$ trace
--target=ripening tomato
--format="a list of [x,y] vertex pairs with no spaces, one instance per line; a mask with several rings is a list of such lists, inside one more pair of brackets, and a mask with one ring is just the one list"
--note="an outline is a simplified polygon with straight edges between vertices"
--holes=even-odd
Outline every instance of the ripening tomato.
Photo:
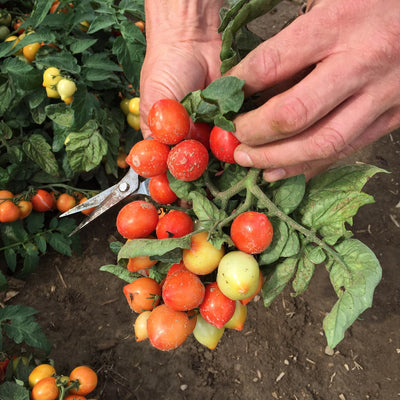
[[166,277],[167,277],[172,274],[178,271],[184,270],[188,270],[187,269],[184,264],[182,260],[180,263],[176,263],[172,265],[171,266],[168,271]]
[[142,31],[140,32],[144,32],[145,28],[145,24],[144,21],[140,20],[138,22],[137,20],[134,24]]
[[192,334],[197,322],[197,316],[198,314],[196,310],[188,310],[186,313],[189,319],[188,329],[187,330],[188,336]]
[[34,368],[30,374],[28,379],[30,387],[33,387],[41,380],[48,377],[51,377],[56,374],[55,368],[52,365],[48,364],[40,364]]
[[260,268],[259,275],[259,280],[258,285],[254,293],[250,296],[240,300],[240,302],[245,305],[246,305],[261,291],[263,284],[264,280],[263,275],[261,270]]
[[19,27],[24,23],[24,20],[20,19],[16,19],[13,26],[14,30],[19,35],[25,32],[25,29]]
[[190,128],[189,132],[185,139],[191,139],[196,140],[203,144],[206,148],[208,151],[210,148],[210,133],[212,128],[209,124],[205,123],[198,122],[194,122],[191,120]]
[[184,312],[174,310],[164,304],[163,304],[156,307],[151,313],[148,319],[147,324],[148,336],[151,344],[156,348],[163,351],[166,351],[174,349],[181,345],[187,338],[189,330],[189,316]]
[[125,116],[127,116],[129,112],[129,105],[130,99],[128,98],[123,98],[120,102],[120,108]]
[[14,195],[11,191],[5,190],[0,190],[0,203],[3,200],[11,200],[14,196]]
[[214,126],[211,131],[210,136],[210,147],[211,151],[218,160],[228,163],[235,163],[234,156],[234,152],[236,148],[241,142],[234,136],[232,132],[224,130],[217,126]]
[[117,164],[119,168],[124,169],[128,168],[129,166],[127,162],[126,161],[127,154],[125,151],[121,150],[118,152],[117,159]]
[[204,285],[197,275],[187,270],[180,270],[166,277],[162,290],[162,297],[165,304],[174,310],[185,311],[193,309],[199,306],[204,299],[205,291]]
[[172,148],[168,156],[167,164],[170,172],[175,178],[184,181],[192,181],[198,179],[203,174],[207,167],[209,158],[208,152],[204,145],[202,145],[199,141],[188,139],[189,140],[184,140]]
[[273,227],[267,216],[265,214],[253,211],[246,211],[236,217],[231,224],[230,233],[231,238],[237,248],[240,250],[250,254],[258,254],[264,251],[271,243],[273,236]]
[[[137,272],[137,271],[150,268],[157,263],[157,260],[151,260],[149,256],[137,256],[135,257],[129,258],[127,265],[127,267],[128,271],[133,272]],[[154,239],[154,237],[152,236],[148,236],[147,239]]]
[[30,63],[36,59],[36,55],[41,45],[39,42],[35,42],[37,43],[32,43],[27,45],[23,47],[23,54],[25,57]]
[[195,327],[193,331],[193,334],[196,340],[201,344],[205,346],[211,350],[215,349],[225,330],[225,327],[219,328],[207,322],[201,315],[197,315],[197,319]]
[[57,199],[56,206],[59,211],[63,213],[71,209],[72,208],[76,205],[76,199],[71,195],[67,193],[62,193]]
[[153,200],[160,204],[170,204],[177,200],[177,196],[170,188],[168,179],[166,173],[165,173],[151,178],[149,182],[149,193]]
[[137,342],[142,341],[148,338],[147,323],[149,317],[151,313],[150,309],[149,311],[144,311],[138,315],[135,321],[134,326],[135,338]]
[[53,209],[53,197],[50,193],[45,190],[41,189],[38,189],[35,195],[32,196],[31,200],[33,208],[36,211],[43,212],[48,211]]
[[157,209],[149,202],[142,200],[138,200],[127,204],[120,210],[117,216],[116,224],[118,232],[124,237],[128,239],[142,238],[146,237],[155,230],[159,220]]
[[236,304],[235,311],[233,315],[229,321],[224,325],[225,328],[232,329],[239,331],[243,329],[244,324],[247,317],[247,306],[239,301],[237,299]]
[[177,238],[181,237],[193,232],[194,224],[192,219],[186,212],[178,210],[172,210],[160,218],[156,228],[156,235],[158,239]]
[[79,382],[78,388],[74,388],[70,389],[70,393],[80,395],[85,395],[90,393],[96,388],[98,380],[96,372],[88,366],[83,365],[75,368],[71,371],[69,378],[70,382],[77,381]]
[[160,302],[161,294],[161,288],[157,281],[151,278],[147,277],[141,277],[123,287],[123,292],[129,305],[132,310],[138,313],[145,311],[153,310]]
[[179,143],[189,133],[190,125],[190,118],[188,112],[182,104],[176,100],[172,99],[161,99],[153,104],[148,114],[148,124],[153,138],[162,143],[173,145]]
[[254,294],[257,289],[259,281],[259,266],[257,260],[250,254],[240,251],[231,251],[223,256],[218,267],[217,278],[216,278],[219,288],[223,294],[233,300],[242,300]]
[[56,400],[59,394],[59,390],[57,386],[55,377],[47,377],[42,379],[34,385],[31,394],[31,400]]
[[154,139],[146,139],[136,143],[131,149],[126,159],[127,162],[135,172],[144,177],[153,177],[165,173],[167,170],[167,160],[170,149],[166,144],[161,143]]
[[128,108],[130,113],[135,114],[133,115],[138,115],[140,114],[139,110],[140,104],[140,97],[134,97],[130,99],[129,98]]
[[129,126],[133,128],[133,129],[137,131],[140,130],[140,115],[136,114],[133,114],[129,112],[126,117],[126,120]]
[[215,247],[207,240],[208,232],[200,232],[191,236],[191,244],[190,249],[183,249],[183,262],[186,268],[192,272],[199,275],[207,275],[216,269],[225,252],[223,246],[219,249]]
[[75,394],[76,395],[73,394],[69,395],[63,398],[63,400],[87,400],[87,398],[83,396]]
[[[93,212],[96,207],[92,207],[81,211],[82,213],[86,215],[90,215]],[[79,200],[79,204],[81,204],[88,200],[89,199],[85,196],[84,196]]]
[[25,200],[20,200],[17,204],[17,205],[19,209],[19,219],[23,219],[27,217],[31,213],[33,208],[32,203],[31,201]]
[[20,218],[20,211],[17,205],[10,200],[0,200],[0,222],[2,223],[13,222]]
[[205,320],[218,328],[223,328],[226,323],[231,319],[234,313],[236,305],[235,300],[233,300],[224,295],[217,285],[217,282],[213,282],[206,285],[205,290],[205,294],[203,302],[200,304],[199,309],[200,313]]

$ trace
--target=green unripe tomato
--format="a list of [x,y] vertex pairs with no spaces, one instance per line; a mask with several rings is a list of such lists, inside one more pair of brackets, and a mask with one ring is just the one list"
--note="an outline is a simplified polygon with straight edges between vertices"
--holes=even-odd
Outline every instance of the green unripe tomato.
[[258,287],[259,275],[259,265],[255,258],[250,254],[240,251],[232,251],[223,256],[218,266],[217,279],[217,283],[219,288],[223,294],[233,300],[242,300],[254,294]]

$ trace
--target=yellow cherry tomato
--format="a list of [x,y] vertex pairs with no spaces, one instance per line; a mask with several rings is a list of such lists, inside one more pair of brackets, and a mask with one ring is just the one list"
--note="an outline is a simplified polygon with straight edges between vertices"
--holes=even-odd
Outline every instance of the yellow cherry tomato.
[[49,67],[44,71],[43,76],[43,87],[52,86],[54,87],[62,78],[61,73],[59,69],[55,67]]
[[34,368],[30,374],[28,379],[30,387],[32,387],[38,382],[42,379],[49,377],[50,377],[56,374],[55,368],[52,365],[48,364],[41,364]]
[[139,115],[139,110],[140,98],[138,97],[134,97],[130,99],[129,102],[128,107],[129,105],[129,112],[135,115]]
[[45,88],[46,90],[47,97],[52,98],[60,98],[60,95],[57,90],[50,86],[48,86]]
[[65,78],[62,78],[57,84],[57,90],[59,93],[62,100],[66,99],[65,98],[73,96],[77,89],[75,82],[69,79]]
[[38,42],[30,44],[29,44],[23,47],[23,54],[25,57],[30,63],[35,60],[37,52],[41,46],[42,45]]

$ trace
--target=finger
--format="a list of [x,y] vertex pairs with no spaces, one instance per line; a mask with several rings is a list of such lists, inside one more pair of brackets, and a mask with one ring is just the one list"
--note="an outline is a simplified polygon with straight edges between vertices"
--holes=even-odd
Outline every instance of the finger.
[[[358,91],[366,82],[368,75],[366,71],[369,66],[362,66],[356,56],[351,63],[346,55],[340,53],[331,56],[319,64],[306,76],[298,83],[288,90],[274,97],[258,108],[238,116],[235,120],[235,136],[243,143],[253,146],[271,142],[295,135],[309,127],[322,118],[344,101]],[[255,125],[254,121],[259,121]]]
[[273,182],[282,179],[301,174],[305,174],[307,180],[318,174],[340,159],[342,159],[374,142],[381,137],[392,132],[400,126],[400,107],[394,107],[383,114],[363,132],[363,134],[359,136],[351,143],[338,155],[328,160],[319,160],[302,163],[287,167],[274,169],[265,169],[263,172],[263,176],[266,181]]
[[347,100],[334,111],[310,128],[299,134],[290,138],[255,147],[242,144],[235,149],[235,159],[238,164],[249,167],[253,166],[259,168],[285,167],[317,160],[321,160],[335,158],[344,151],[349,144],[372,124],[384,111],[380,109],[378,98],[374,98],[369,95],[363,93]]
[[258,46],[251,52],[238,64],[225,74],[230,75],[240,78],[246,81],[244,88],[246,96],[254,94],[285,80],[304,69],[318,62],[326,56],[329,52],[331,47],[335,42],[335,34],[334,29],[330,31],[326,29],[325,23],[327,19],[324,13],[314,11],[303,15],[299,17],[288,26],[270,39],[264,42]]

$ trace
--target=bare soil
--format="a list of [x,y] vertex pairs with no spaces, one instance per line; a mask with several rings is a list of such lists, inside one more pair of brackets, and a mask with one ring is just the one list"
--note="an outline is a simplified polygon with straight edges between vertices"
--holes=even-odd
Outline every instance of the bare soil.
[[[296,298],[291,297],[289,288],[280,295],[269,308],[265,308],[261,300],[248,304],[249,315],[242,332],[227,330],[216,349],[212,351],[198,344],[192,336],[176,351],[162,352],[152,348],[148,342],[136,343],[133,330],[135,314],[131,312],[122,294],[123,281],[99,269],[102,265],[115,262],[115,255],[109,250],[109,243],[119,238],[115,226],[116,210],[111,210],[81,232],[83,254],[68,258],[52,252],[43,257],[38,271],[29,277],[23,289],[9,303],[29,305],[39,310],[38,320],[53,346],[50,356],[54,361],[57,371],[66,373],[79,364],[91,365],[99,374],[99,385],[94,397],[107,400],[154,400],[250,400],[273,399],[308,400],[400,400],[400,294],[399,290],[400,236],[400,161],[400,137],[398,132],[386,137],[345,161],[351,163],[357,161],[373,164],[386,169],[392,173],[377,175],[368,182],[364,190],[375,197],[376,203],[363,206],[355,219],[353,228],[354,236],[365,243],[375,252],[383,267],[383,278],[376,290],[373,307],[365,312],[347,332],[344,339],[330,355],[326,354],[326,342],[322,329],[322,320],[336,300],[324,266],[317,270],[309,288],[304,294]],[[255,28],[267,34],[280,29],[292,19],[299,7],[299,3],[286,1],[276,11],[255,24]]]

